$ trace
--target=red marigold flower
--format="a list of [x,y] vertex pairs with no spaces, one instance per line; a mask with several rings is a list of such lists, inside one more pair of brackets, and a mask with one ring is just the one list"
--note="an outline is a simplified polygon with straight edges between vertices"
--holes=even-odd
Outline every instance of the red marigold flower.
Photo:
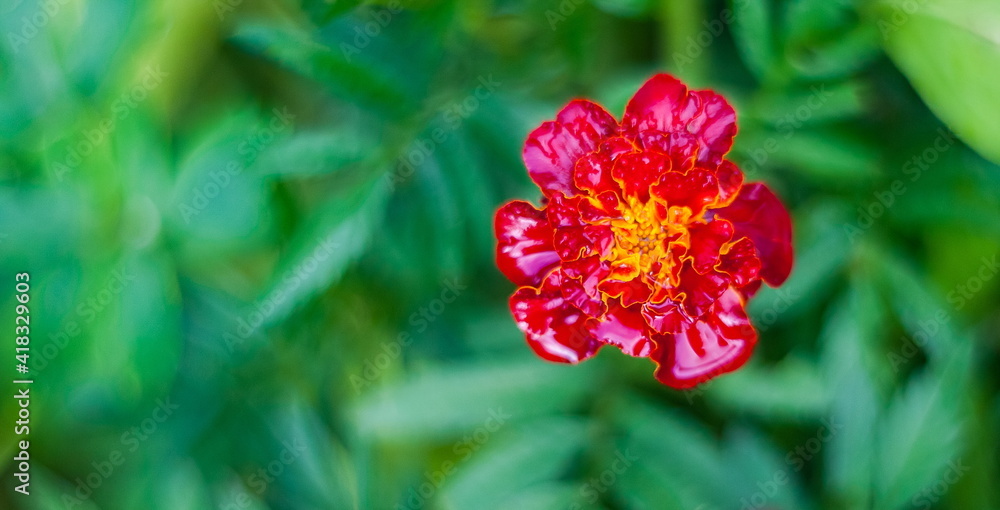
[[743,307],[764,281],[775,287],[786,279],[792,267],[791,222],[787,211],[771,190],[761,183],[744,184],[742,171],[726,158],[736,132],[735,111],[723,97],[711,91],[692,91],[672,76],[659,74],[647,81],[629,102],[621,123],[599,105],[585,100],[574,100],[529,135],[522,154],[529,174],[543,194],[541,209],[518,199],[503,205],[495,215],[498,268],[519,287],[509,301],[512,313],[532,349],[544,359],[574,364],[592,356],[604,345],[612,344],[631,356],[648,357],[657,364],[655,378],[674,388],[689,388],[744,365],[758,339]]

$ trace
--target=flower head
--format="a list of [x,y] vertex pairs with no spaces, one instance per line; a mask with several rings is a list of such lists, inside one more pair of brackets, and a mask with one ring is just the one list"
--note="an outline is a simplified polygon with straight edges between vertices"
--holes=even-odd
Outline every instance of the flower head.
[[792,266],[791,223],[787,210],[765,184],[744,184],[742,171],[725,157],[736,133],[735,112],[725,99],[712,91],[692,91],[672,76],[659,74],[647,81],[630,100],[621,123],[593,101],[575,100],[529,135],[522,153],[529,175],[543,193],[541,209],[518,199],[505,204],[495,213],[498,268],[518,287],[510,300],[512,314],[532,349],[544,359],[575,364],[594,355],[603,345],[614,345],[631,356],[648,357],[657,364],[655,378],[674,388],[688,388],[744,365],[758,339],[743,307],[763,281],[775,287],[786,279]]

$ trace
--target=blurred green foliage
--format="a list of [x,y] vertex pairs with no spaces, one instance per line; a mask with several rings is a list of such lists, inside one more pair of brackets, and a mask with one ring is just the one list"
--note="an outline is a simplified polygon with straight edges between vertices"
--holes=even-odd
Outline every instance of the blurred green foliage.
[[[7,398],[0,407],[4,509],[588,508],[637,509],[1000,508],[1000,350],[997,261],[1000,250],[1000,53],[998,4],[990,0],[662,0],[506,0],[320,1],[189,0],[159,1],[8,0],[0,6],[0,275],[11,290],[17,271],[32,274],[32,496],[14,493],[16,403]],[[540,197],[519,161],[525,134],[574,96],[593,98],[617,114],[646,77],[664,71],[725,94],[736,105],[740,130],[732,156],[753,180],[767,181],[794,211],[798,265],[784,287],[764,290],[750,308],[762,340],[749,366],[691,392],[675,392],[654,382],[651,363],[609,349],[579,367],[555,366],[532,357],[505,306],[512,287],[493,267],[492,213],[505,199]],[[4,374],[13,374],[13,336],[3,336]],[[13,289],[2,300],[3,319],[13,324]]]

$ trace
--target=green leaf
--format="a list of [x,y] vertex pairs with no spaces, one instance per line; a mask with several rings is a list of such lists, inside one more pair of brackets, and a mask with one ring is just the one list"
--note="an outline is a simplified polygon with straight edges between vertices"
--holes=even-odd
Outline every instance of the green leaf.
[[[974,345],[971,339],[962,336],[953,323],[951,310],[945,307],[934,293],[930,291],[931,285],[912,270],[904,259],[883,254],[875,259],[874,271],[881,276],[883,285],[902,324],[911,334],[910,340],[926,350],[929,362],[891,403],[879,427],[878,466],[876,480],[879,508],[891,509],[906,504],[920,492],[936,483],[950,462],[960,460],[963,444],[963,416],[968,412],[964,407],[969,391],[971,359]],[[906,354],[902,350],[894,360]]]
[[755,95],[745,112],[740,112],[740,118],[751,117],[765,121],[781,130],[785,126],[810,125],[860,116],[865,110],[864,98],[866,89],[862,81],[850,80],[837,83],[828,83],[824,82],[803,87],[763,90]]
[[257,174],[264,176],[279,175],[306,176],[332,173],[350,164],[360,162],[379,152],[379,141],[372,136],[372,131],[344,128],[329,130],[297,133],[263,152],[251,169]]
[[880,403],[872,373],[874,345],[884,327],[884,318],[874,290],[866,283],[855,281],[853,286],[832,308],[822,334],[824,373],[828,385],[835,389],[828,427],[833,433],[829,444],[825,445],[824,458],[826,482],[843,508],[866,508],[871,498],[874,465],[875,433]]
[[383,180],[376,180],[357,188],[348,196],[335,196],[303,227],[294,235],[289,251],[279,263],[275,274],[266,290],[254,305],[254,309],[264,315],[264,324],[273,324],[281,322],[296,308],[336,282],[353,262],[366,250],[382,215],[389,191]]
[[[466,217],[462,215],[458,205],[459,197],[454,183],[444,172],[440,159],[432,157],[416,172],[415,179],[420,191],[419,204],[434,224],[426,234],[435,240],[431,241],[424,236],[422,244],[430,244],[432,251],[430,258],[435,264],[438,274],[445,275],[459,273],[465,258],[464,230]],[[478,230],[487,230],[488,223],[479,226]]]
[[785,15],[785,57],[790,66],[802,76],[814,79],[826,79],[842,77],[857,71],[880,55],[876,31],[869,25],[860,23],[850,0],[794,0],[788,3]]
[[366,0],[336,0],[331,2],[330,0],[305,0],[302,7],[321,24],[325,23],[352,10],[357,8],[366,2]]
[[441,368],[415,376],[388,387],[365,394],[355,409],[354,416],[357,428],[365,434],[385,438],[442,438],[464,433],[480,425],[490,411],[507,414],[514,420],[570,409],[579,403],[591,390],[585,382],[594,375],[588,364],[573,367],[548,365],[532,360],[526,363],[484,364],[470,364],[460,368]]
[[722,442],[700,424],[669,410],[632,398],[625,398],[611,412],[625,435],[622,450],[635,456],[634,464],[612,487],[619,499],[630,502],[637,508],[689,508],[718,509],[740,508],[749,503],[760,507],[759,498],[782,508],[811,508],[800,486],[795,463],[788,460],[787,455],[766,442],[759,433],[745,429],[732,429]]
[[[646,503],[635,505],[641,508],[694,508],[706,503],[722,508],[730,508],[740,497],[732,488],[726,473],[726,463],[719,451],[717,440],[696,422],[677,413],[641,400],[624,397],[612,412],[618,426],[626,434],[623,443],[623,450],[637,452],[639,457],[629,472],[613,489],[620,498],[627,501],[642,501]],[[671,501],[670,505],[645,506],[653,502]],[[642,497],[633,498],[632,492]],[[685,459],[681,463],[675,459]]]
[[951,308],[943,303],[936,293],[932,291],[931,283],[918,275],[905,258],[891,253],[882,253],[873,259],[875,269],[892,307],[900,322],[913,337],[920,335],[922,348],[927,351],[931,362],[935,364],[946,362],[961,345],[962,341],[953,323]]
[[776,365],[767,367],[756,364],[746,366],[734,373],[708,383],[706,389],[706,401],[725,410],[749,413],[770,421],[781,419],[793,420],[816,419],[824,415],[830,406],[831,392],[812,363],[794,358],[787,358]]
[[[517,493],[509,496],[497,508],[509,508],[521,510],[566,510],[568,502],[580,497],[581,485],[577,484],[564,483],[539,483],[523,489]],[[602,507],[585,506],[581,508],[602,508]],[[576,509],[577,507],[570,505],[569,508]]]
[[876,485],[879,503],[878,508],[891,509],[902,507],[924,489],[933,487],[948,468],[950,462],[959,461],[962,451],[962,404],[965,400],[965,386],[961,381],[969,366],[970,348],[966,348],[964,354],[953,358],[951,366],[939,373],[929,372],[922,374],[908,386],[904,392],[893,400],[879,428],[878,468],[876,472]]
[[1000,164],[1000,146],[996,142],[1000,137],[1000,96],[996,92],[996,83],[1000,82],[1000,38],[994,28],[1000,23],[1000,3],[990,0],[928,0],[916,2],[917,10],[913,12],[913,3],[902,0],[882,0],[875,12],[875,22],[882,33],[884,48],[930,108],[965,142],[985,157]]
[[[271,217],[268,213],[273,205],[263,179],[245,170],[259,153],[266,151],[269,146],[260,142],[260,135],[272,118],[244,111],[206,126],[192,135],[189,148],[185,146],[179,163],[180,173],[176,179],[167,214],[168,225],[177,232],[184,234],[185,248],[198,256],[235,247],[243,249],[250,245],[259,243],[269,230]],[[280,131],[288,132],[285,123]]]
[[786,166],[802,176],[829,186],[841,183],[851,183],[869,181],[877,174],[878,164],[878,153],[871,144],[858,138],[853,134],[848,135],[831,129],[805,129],[799,130],[789,123],[789,128],[775,134],[779,149],[774,151],[772,158],[774,164]]
[[642,16],[649,13],[652,8],[653,0],[593,0],[594,5],[601,10],[618,16],[635,17]]
[[574,419],[559,418],[536,420],[522,423],[509,435],[501,428],[496,439],[489,442],[479,452],[469,452],[464,464],[462,456],[457,459],[457,472],[447,481],[441,497],[442,507],[452,509],[485,508],[523,508],[511,505],[517,498],[513,496],[532,486],[557,480],[568,467],[572,459],[586,444],[586,422]]
[[789,279],[779,288],[764,286],[749,304],[749,311],[755,325],[762,333],[774,325],[784,323],[817,306],[817,297],[825,295],[829,288],[842,277],[843,269],[851,252],[851,245],[845,241],[842,226],[846,217],[841,208],[836,202],[828,202],[796,214],[796,235],[795,239],[796,259]]
[[759,431],[742,427],[727,431],[725,438],[725,460],[731,473],[738,476],[732,476],[733,483],[743,495],[740,500],[724,508],[746,508],[746,503],[753,509],[762,498],[766,501],[765,508],[783,508],[804,510],[815,508],[815,504],[809,500],[803,488],[800,474],[804,467],[795,457],[796,451],[781,452]]
[[[271,409],[273,414],[267,417],[268,426],[278,440],[270,444],[275,445],[262,461],[262,468],[277,458],[286,464],[287,474],[276,479],[273,483],[282,492],[296,495],[300,500],[321,503],[322,508],[355,509],[359,507],[357,494],[360,474],[345,449],[329,431],[311,404],[298,394],[293,394]],[[293,460],[286,462],[290,456]]]
[[339,52],[316,42],[309,33],[303,30],[258,24],[248,24],[240,27],[233,37],[237,43],[252,51],[272,59],[293,71],[330,87],[336,92],[344,95],[346,101],[354,100],[388,115],[397,115],[407,110],[410,102],[403,89],[396,83],[372,69],[349,60]]
[[732,24],[732,32],[737,48],[743,60],[749,68],[760,81],[765,82],[769,80],[775,69],[776,45],[773,33],[771,0],[731,0],[729,4],[734,17]]

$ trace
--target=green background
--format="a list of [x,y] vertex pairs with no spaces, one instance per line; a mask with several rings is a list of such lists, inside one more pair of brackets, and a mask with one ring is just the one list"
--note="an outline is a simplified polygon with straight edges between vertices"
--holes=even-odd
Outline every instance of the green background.
[[[0,317],[10,325],[2,337],[0,395],[14,391],[14,274],[31,274],[31,497],[13,492],[15,400],[0,400],[0,507],[15,509],[391,509],[712,509],[1000,508],[1000,351],[997,262],[1000,245],[1000,4],[987,0],[850,1],[434,0],[361,5],[358,1],[161,0],[155,1],[3,0],[0,10]],[[661,386],[652,378],[653,363],[608,349],[579,366],[550,365],[531,354],[506,308],[513,287],[494,267],[493,211],[507,199],[540,199],[519,158],[525,135],[575,96],[595,99],[619,117],[630,94],[656,72],[673,72],[693,87],[717,89],[737,107],[739,131],[732,154],[752,181],[766,181],[792,210],[797,264],[783,288],[763,290],[750,306],[760,344],[748,366],[687,394]]]

